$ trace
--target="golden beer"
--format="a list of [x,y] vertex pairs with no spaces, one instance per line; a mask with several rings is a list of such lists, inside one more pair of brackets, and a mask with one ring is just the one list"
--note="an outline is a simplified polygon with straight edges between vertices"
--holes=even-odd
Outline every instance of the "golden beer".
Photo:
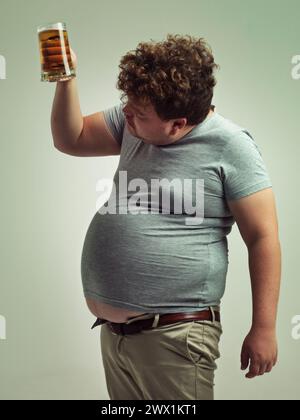
[[51,82],[69,80],[76,76],[76,73],[72,63],[68,36],[65,23],[60,22],[41,26],[38,29],[39,44],[41,67],[41,81],[46,81]]

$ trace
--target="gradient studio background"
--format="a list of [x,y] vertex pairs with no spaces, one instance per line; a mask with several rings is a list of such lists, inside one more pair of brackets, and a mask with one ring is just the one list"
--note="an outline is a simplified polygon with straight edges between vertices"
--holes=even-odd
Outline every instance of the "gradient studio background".
[[115,88],[120,57],[141,41],[162,40],[168,32],[205,37],[213,49],[216,61],[222,68],[216,73],[218,81],[213,101],[219,113],[250,130],[259,145],[272,179],[277,203],[283,259],[281,300],[278,319],[279,363],[272,373],[249,381],[240,370],[240,349],[251,323],[251,300],[247,253],[236,225],[229,237],[230,259],[226,292],[223,302],[223,334],[216,378],[216,399],[299,399],[300,365],[298,361],[300,341],[292,338],[292,317],[300,313],[297,251],[299,195],[298,171],[300,122],[299,115],[300,81],[292,77],[292,57],[300,54],[299,0],[253,0],[249,2],[234,0],[139,1],[61,0],[1,0],[0,23],[0,54],[6,59],[6,79],[0,81],[1,167],[1,269],[0,314],[6,318],[6,340],[0,340],[0,399],[108,399],[100,350],[100,329],[90,330],[94,318],[85,305],[80,278],[80,259],[84,236],[96,208],[98,178],[113,177],[119,157],[80,158],[60,154],[53,146],[50,128],[50,114],[56,84],[41,83],[36,27],[47,22],[63,21],[67,23],[71,45],[78,57],[78,85],[83,115],[99,111],[119,102],[120,92]]

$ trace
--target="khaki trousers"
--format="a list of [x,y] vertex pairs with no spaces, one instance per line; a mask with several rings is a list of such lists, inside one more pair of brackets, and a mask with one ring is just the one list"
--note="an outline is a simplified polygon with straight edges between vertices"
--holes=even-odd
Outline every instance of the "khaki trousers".
[[[100,339],[102,358],[109,398],[113,400],[214,400],[214,373],[217,367],[216,360],[220,357],[219,348],[219,341],[222,334],[221,322],[213,321],[202,321],[194,320],[155,327],[159,314],[156,315],[152,329],[142,331],[135,334],[120,335],[114,334],[106,324],[101,325]],[[144,314],[128,321],[127,323],[143,318],[152,318],[155,314]]]

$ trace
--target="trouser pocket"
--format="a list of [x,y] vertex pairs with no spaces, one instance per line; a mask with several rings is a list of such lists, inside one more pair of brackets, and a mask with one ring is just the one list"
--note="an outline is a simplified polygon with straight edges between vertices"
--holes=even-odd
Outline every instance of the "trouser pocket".
[[219,347],[219,343],[222,332],[221,324],[217,322],[203,321],[192,321],[188,326],[185,337],[186,355],[189,360],[196,365],[200,364],[205,366],[209,369],[216,369],[217,366],[215,362],[220,356]]

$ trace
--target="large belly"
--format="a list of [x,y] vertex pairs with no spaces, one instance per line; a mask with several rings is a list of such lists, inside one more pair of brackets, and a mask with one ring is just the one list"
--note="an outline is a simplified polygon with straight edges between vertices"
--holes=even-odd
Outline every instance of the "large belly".
[[[210,255],[209,244],[211,237],[209,230],[200,226],[188,226],[184,224],[181,217],[177,215],[157,215],[109,214],[103,215],[96,213],[88,229],[84,243],[81,264],[81,270],[84,293],[89,308],[95,316],[115,322],[125,322],[131,317],[150,312],[154,313],[159,308],[165,312],[178,312],[176,308],[197,308],[207,301],[207,279],[209,273],[214,274],[210,266]],[[223,266],[226,256],[224,252],[224,258],[220,257],[217,262]]]

